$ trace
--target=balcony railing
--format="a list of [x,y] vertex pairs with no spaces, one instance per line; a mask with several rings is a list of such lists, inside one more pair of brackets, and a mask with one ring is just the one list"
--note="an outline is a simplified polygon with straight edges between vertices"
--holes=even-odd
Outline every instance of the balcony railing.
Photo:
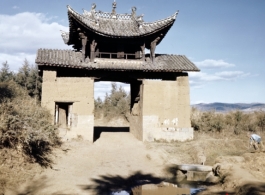
[[102,58],[117,59],[140,59],[138,58],[140,57],[136,58],[136,54],[124,53],[122,58],[121,56],[122,54],[117,53],[101,52],[97,52],[96,55],[97,57]]

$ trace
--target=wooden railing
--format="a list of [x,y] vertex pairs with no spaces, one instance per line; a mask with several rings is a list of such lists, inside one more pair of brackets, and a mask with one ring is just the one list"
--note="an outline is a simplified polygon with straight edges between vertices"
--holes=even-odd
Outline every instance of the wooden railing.
[[[126,53],[122,54],[125,56],[122,58],[118,58],[118,53],[101,52],[100,52],[98,52],[96,53],[99,58],[103,58],[116,59],[137,59],[135,54]],[[131,58],[128,56],[132,56]]]

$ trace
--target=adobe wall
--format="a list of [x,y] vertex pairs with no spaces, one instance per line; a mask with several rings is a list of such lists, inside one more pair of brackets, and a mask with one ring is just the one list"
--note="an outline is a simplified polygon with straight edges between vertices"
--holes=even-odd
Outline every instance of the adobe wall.
[[143,140],[143,133],[142,116],[142,105],[143,101],[142,96],[143,92],[142,85],[143,87],[142,83],[131,83],[131,106],[130,125],[130,133],[131,133],[139,140]]
[[181,73],[176,79],[176,81],[143,80],[143,103],[142,107],[143,123],[143,141],[165,140],[168,141],[183,141],[193,139],[193,128],[191,128],[190,113],[190,101],[189,84],[188,73]]
[[65,136],[68,138],[75,138],[78,136],[82,136],[83,139],[93,142],[94,120],[94,80],[90,78],[80,77],[56,77],[56,70],[43,70],[42,97],[42,106],[48,108],[53,117],[55,114],[55,102],[73,102],[71,117],[72,123],[69,131],[67,131]]

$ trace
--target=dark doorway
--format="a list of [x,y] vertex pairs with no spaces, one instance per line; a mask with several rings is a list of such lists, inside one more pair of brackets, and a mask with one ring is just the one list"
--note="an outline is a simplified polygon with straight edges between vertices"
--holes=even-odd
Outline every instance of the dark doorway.
[[100,134],[103,132],[130,132],[130,128],[128,127],[103,127],[99,126],[101,127],[94,127],[94,133],[93,142],[97,141],[96,140],[100,138]]
[[68,103],[56,102],[55,105],[55,124],[57,124],[61,127],[65,128],[66,127],[71,126],[71,122],[70,115],[72,108],[72,104],[74,103]]

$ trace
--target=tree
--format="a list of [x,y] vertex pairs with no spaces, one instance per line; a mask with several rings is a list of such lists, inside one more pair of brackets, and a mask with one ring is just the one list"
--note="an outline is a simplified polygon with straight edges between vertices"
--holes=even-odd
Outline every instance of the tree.
[[103,103],[100,97],[98,97],[95,101],[94,99],[95,112],[94,110],[95,118],[99,118],[100,117],[102,113]]
[[0,82],[5,82],[13,79],[13,73],[10,71],[9,66],[7,61],[2,63],[2,67],[0,71]]
[[30,68],[30,70],[28,80],[28,86],[27,90],[28,90],[30,96],[33,97],[34,97],[39,100],[41,99],[41,86],[42,86],[41,84],[42,80],[40,76],[38,74],[38,69],[37,65],[32,65]]
[[129,120],[129,116],[128,118],[130,107],[130,96],[120,85],[119,89],[116,83],[112,83],[111,86],[111,92],[109,95],[107,92],[103,103],[99,97],[95,102],[95,116],[99,116],[102,112],[104,114],[102,115],[108,119],[110,119],[116,117],[123,117],[127,120]]
[[40,100],[41,96],[41,77],[39,77],[38,72],[38,67],[33,65],[30,66],[28,61],[29,60],[25,59],[23,64],[16,75],[15,79],[18,84],[28,91],[28,93],[31,97],[35,97],[36,99]]
[[28,89],[28,79],[30,72],[30,67],[29,63],[27,59],[25,59],[23,64],[21,68],[20,66],[18,73],[16,75],[16,79],[15,79],[17,83],[21,86],[26,89]]

